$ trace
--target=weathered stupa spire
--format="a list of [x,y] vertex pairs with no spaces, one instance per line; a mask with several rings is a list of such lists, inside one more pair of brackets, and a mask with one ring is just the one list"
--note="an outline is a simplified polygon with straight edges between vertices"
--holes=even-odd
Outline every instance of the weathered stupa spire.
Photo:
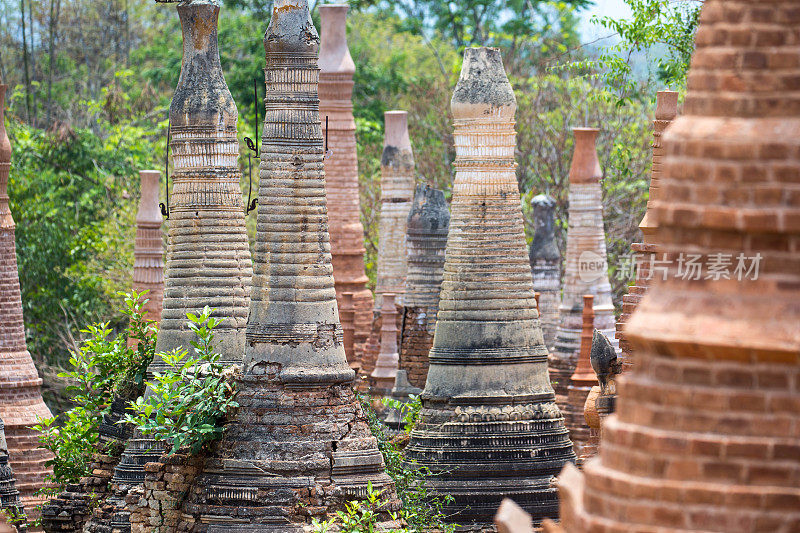
[[143,298],[148,300],[143,309],[146,318],[157,322],[161,319],[164,285],[164,267],[162,233],[161,229],[162,217],[159,208],[159,200],[158,193],[160,172],[156,170],[140,170],[141,193],[136,222],[137,226],[134,253],[133,288],[138,292],[148,291]]
[[415,165],[409,137],[407,111],[386,111],[385,116],[385,128],[384,147],[381,160],[381,204],[375,310],[379,311],[381,306],[381,297],[383,293],[395,293],[397,305],[404,305],[404,299],[407,270],[406,241],[406,225],[414,193]]
[[445,509],[453,522],[470,527],[487,527],[503,497],[510,497],[534,516],[535,520],[557,515],[557,495],[552,481],[565,463],[575,458],[547,373],[547,352],[538,320],[524,234],[520,196],[515,175],[515,96],[504,70],[499,50],[492,48],[467,48],[461,74],[452,99],[456,160],[450,226],[438,318],[420,418],[407,449],[408,457],[436,473],[426,481],[435,492],[451,494],[455,500]]
[[443,274],[447,237],[449,229],[450,215],[443,191],[424,185],[418,185],[415,190],[414,200],[407,220],[407,260],[408,266],[400,357],[400,369],[405,370],[410,384],[420,388],[424,387],[428,368],[428,354],[432,345],[438,311],[439,297]]
[[346,361],[336,302],[329,240],[323,164],[323,140],[318,109],[318,34],[311,21],[307,0],[276,0],[264,40],[266,53],[266,110],[261,161],[254,278],[242,375],[238,383],[238,411],[226,427],[216,452],[209,457],[184,509],[201,528],[210,532],[303,531],[312,521],[342,508],[345,501],[364,498],[369,483],[396,504],[392,481],[383,471],[383,460],[352,390],[353,372]]
[[548,195],[540,194],[533,198],[531,202],[533,207],[535,227],[534,237],[530,247],[529,258],[533,276],[534,290],[540,294],[539,303],[540,318],[545,344],[549,349],[553,347],[559,320],[559,307],[561,299],[561,254],[555,239],[555,200]]
[[26,345],[15,241],[15,224],[9,207],[8,182],[12,151],[5,127],[4,116],[7,85],[0,83],[0,293],[2,300],[0,307],[0,417],[5,423],[5,431],[10,463],[17,478],[17,486],[30,519],[38,517],[37,507],[44,499],[34,494],[42,488],[48,475],[52,472],[44,463],[52,457],[50,453],[38,447],[38,433],[30,428],[38,423],[38,418],[50,418],[52,414],[43,401],[40,390],[41,381]]
[[[224,78],[220,63],[217,36],[218,2],[210,0],[180,3],[177,7],[183,34],[183,56],[180,77],[169,110],[173,168],[173,185],[169,208],[169,224],[163,308],[156,349],[159,353],[181,348],[191,351],[195,335],[187,326],[186,312],[200,314],[207,305],[222,322],[215,330],[215,348],[227,364],[240,363],[244,349],[252,266],[246,230],[238,164],[239,146],[236,127],[238,112]],[[119,486],[138,485],[144,480],[144,463],[159,459],[165,445],[140,434],[129,440],[112,481]],[[156,356],[148,369],[149,373],[165,370],[165,363]]]
[[[797,531],[800,523],[800,328],[800,135],[800,42],[797,38],[800,14],[796,0],[708,0],[702,8],[683,112],[663,135],[665,156],[660,191],[651,209],[660,251],[670,259],[666,280],[653,283],[624,330],[636,356],[633,368],[620,383],[618,409],[605,421],[599,458],[586,462],[583,476],[572,470],[560,477],[564,529],[571,532],[707,531]],[[690,253],[700,269],[686,265]]]
[[[609,279],[603,215],[602,194],[600,183],[602,172],[597,154],[596,141],[599,130],[591,128],[574,128],[575,146],[569,177],[569,220],[567,236],[565,279],[559,314],[559,326],[556,333],[555,346],[550,356],[549,366],[558,404],[563,412],[566,408],[569,382],[578,358],[582,325],[582,299],[585,294],[594,295],[594,327],[613,340],[615,319]],[[583,410],[583,401],[577,408]]]
[[338,305],[342,305],[343,292],[353,293],[355,344],[360,350],[371,329],[373,300],[372,293],[366,286],[368,279],[365,273],[364,260],[364,229],[360,220],[360,206],[357,155],[352,101],[353,79],[355,68],[347,43],[346,26],[347,4],[328,4],[319,6],[321,22],[321,36],[319,60],[320,71],[319,90],[321,122],[327,139],[330,156],[325,159],[326,189],[333,270]]

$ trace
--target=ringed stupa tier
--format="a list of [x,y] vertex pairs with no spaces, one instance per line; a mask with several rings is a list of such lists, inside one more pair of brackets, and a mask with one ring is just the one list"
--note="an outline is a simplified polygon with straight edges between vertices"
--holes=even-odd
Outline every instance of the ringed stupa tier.
[[381,159],[381,202],[375,306],[375,311],[380,312],[382,294],[391,293],[396,295],[396,304],[400,306],[404,305],[404,295],[406,291],[407,262],[406,243],[406,225],[413,198],[415,185],[415,164],[408,131],[407,111],[387,111],[385,115],[385,128],[384,147]]
[[239,408],[228,424],[216,451],[205,462],[204,471],[194,484],[183,512],[204,532],[301,532],[316,518],[324,519],[349,501],[365,498],[370,484],[390,501],[389,510],[398,508],[393,483],[383,469],[383,460],[351,386],[355,375],[346,360],[336,301],[328,228],[323,159],[323,139],[318,108],[318,63],[319,37],[311,20],[307,0],[276,0],[264,40],[266,55],[266,110],[261,161],[254,276],[243,369],[237,383]]
[[134,252],[133,289],[139,293],[147,291],[144,297],[147,301],[142,308],[146,319],[159,322],[161,318],[164,286],[164,272],[163,243],[161,227],[163,219],[159,209],[159,184],[160,172],[156,170],[140,170],[141,194],[136,220],[137,225]]
[[[183,56],[180,77],[170,107],[171,148],[174,168],[172,193],[170,198],[163,308],[156,348],[157,354],[179,348],[194,352],[191,342],[197,339],[187,325],[187,313],[201,314],[204,307],[208,305],[222,322],[215,330],[215,349],[227,364],[241,363],[244,350],[252,267],[245,222],[238,163],[239,146],[236,127],[238,112],[223,75],[219,59],[217,24],[220,7],[216,0],[202,0],[177,5],[183,36]],[[144,479],[144,464],[159,459],[165,445],[138,433],[130,439],[112,480],[118,486],[140,485]],[[157,356],[148,368],[148,374],[165,370],[165,363]]]
[[24,520],[25,515],[19,491],[16,487],[16,480],[14,476],[13,470],[9,462],[8,446],[6,441],[3,421],[0,418],[0,509],[4,511],[9,517]]
[[563,411],[566,407],[569,382],[577,362],[582,328],[582,299],[585,294],[594,295],[594,327],[610,338],[614,339],[615,319],[609,278],[603,216],[602,193],[600,182],[602,172],[596,149],[596,141],[599,130],[591,128],[574,128],[575,148],[569,175],[569,219],[567,237],[565,276],[554,348],[549,359],[549,367],[558,405]]
[[444,267],[445,253],[450,217],[449,209],[443,191],[424,185],[418,185],[407,221],[407,260],[408,266],[401,347],[399,367],[406,371],[407,380],[412,385],[420,388],[424,387],[428,368],[428,354],[432,346],[438,308],[440,291]]
[[656,265],[659,258],[657,252],[657,230],[652,213],[654,203],[659,199],[661,174],[662,174],[664,151],[662,136],[665,130],[677,116],[679,93],[672,91],[659,91],[657,95],[653,135],[651,177],[647,210],[639,226],[644,235],[644,242],[631,244],[632,253],[637,263],[635,282],[623,298],[622,312],[616,325],[616,337],[619,341],[622,355],[627,365],[632,364],[630,347],[626,340],[623,328],[645,294],[652,278],[659,273],[651,270],[651,264]]
[[16,485],[30,519],[38,518],[37,506],[45,499],[34,494],[45,485],[46,477],[53,471],[44,464],[53,457],[49,452],[38,447],[38,433],[30,428],[38,423],[38,419],[53,417],[41,396],[41,381],[26,344],[15,240],[15,224],[9,206],[8,183],[12,151],[5,127],[4,116],[7,85],[0,83],[0,417],[4,422],[10,464],[16,476]]
[[555,239],[555,213],[556,201],[551,197],[543,193],[533,198],[531,203],[533,207],[535,227],[533,240],[530,247],[529,259],[533,277],[534,290],[540,294],[539,302],[540,321],[542,328],[546,346],[551,349],[554,345],[555,337],[559,322],[559,308],[561,300],[561,254]]
[[370,375],[371,389],[374,395],[387,396],[391,393],[398,370],[399,356],[397,339],[398,335],[397,320],[397,308],[395,302],[395,295],[390,293],[384,293],[381,312],[380,351],[376,360],[375,367]]
[[338,303],[341,308],[344,293],[349,292],[353,294],[355,336],[359,341],[357,345],[364,342],[370,331],[372,320],[373,296],[367,285],[368,279],[365,273],[364,258],[364,229],[360,219],[360,204],[357,155],[352,99],[355,65],[350,54],[346,37],[346,26],[347,4],[328,4],[319,6],[321,21],[321,38],[319,60],[320,71],[319,90],[321,121],[331,155],[325,159],[326,189],[334,278]]
[[514,127],[516,100],[502,63],[500,51],[491,47],[466,49],[462,71],[451,102],[456,155],[450,226],[436,328],[420,418],[406,450],[407,458],[429,468],[434,475],[425,481],[435,493],[452,495],[453,501],[444,508],[450,520],[470,529],[490,528],[495,511],[504,497],[512,498],[537,520],[558,515],[558,506],[554,478],[564,465],[575,458],[562,415],[556,405],[547,370],[547,351],[539,324],[524,233],[521,201],[515,173],[516,134]]
[[635,365],[618,384],[619,398],[616,413],[605,420],[599,457],[585,463],[583,477],[575,472],[562,473],[563,514],[567,532],[797,531],[800,524],[800,328],[800,150],[800,42],[797,38],[800,12],[794,0],[708,0],[702,8],[683,112],[663,135],[664,161],[659,193],[651,209],[660,251],[671,257],[697,255],[701,270],[688,275],[678,259],[670,263],[667,280],[653,283],[624,330],[635,354]]

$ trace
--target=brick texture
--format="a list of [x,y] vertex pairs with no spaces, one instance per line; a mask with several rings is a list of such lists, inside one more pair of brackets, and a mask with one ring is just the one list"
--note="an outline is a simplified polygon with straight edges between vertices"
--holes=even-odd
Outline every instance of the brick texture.
[[44,464],[52,457],[50,453],[38,447],[38,433],[29,428],[37,423],[39,418],[48,418],[52,416],[41,396],[40,388],[42,383],[26,345],[15,243],[15,224],[10,211],[7,189],[11,160],[11,148],[3,121],[5,94],[8,85],[0,85],[0,416],[4,423],[10,464],[16,478],[16,484],[29,519],[37,519],[38,513],[35,507],[44,501],[34,493],[44,486],[46,478],[52,471]]
[[326,177],[326,190],[334,277],[338,304],[342,306],[342,296],[346,291],[353,294],[355,338],[358,352],[371,329],[373,300],[372,294],[366,285],[368,280],[364,266],[364,229],[360,220],[360,206],[355,126],[352,110],[353,75],[356,70],[346,42],[346,5],[320,5],[321,29],[319,97],[320,101],[320,115],[328,145],[329,153],[324,162]]
[[718,254],[762,256],[758,276],[727,279],[681,279],[674,264],[667,281],[653,283],[625,330],[637,359],[633,369],[619,380],[619,409],[605,421],[599,457],[586,462],[583,478],[561,480],[566,531],[639,532],[674,531],[744,532],[800,530],[800,321],[800,224],[800,205],[791,198],[800,188],[800,93],[790,80],[800,78],[800,10],[794,0],[708,0],[703,8],[684,112],[664,134],[665,155],[661,193],[652,208],[660,249],[673,256],[692,251],[706,258]]

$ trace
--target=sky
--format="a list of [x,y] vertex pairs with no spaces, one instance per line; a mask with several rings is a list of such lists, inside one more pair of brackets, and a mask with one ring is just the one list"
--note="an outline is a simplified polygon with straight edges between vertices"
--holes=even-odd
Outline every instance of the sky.
[[598,27],[589,21],[594,14],[600,17],[607,16],[615,18],[630,17],[630,10],[623,0],[594,0],[596,5],[586,10],[583,14],[583,20],[580,27],[584,42],[585,41],[604,35],[609,31]]

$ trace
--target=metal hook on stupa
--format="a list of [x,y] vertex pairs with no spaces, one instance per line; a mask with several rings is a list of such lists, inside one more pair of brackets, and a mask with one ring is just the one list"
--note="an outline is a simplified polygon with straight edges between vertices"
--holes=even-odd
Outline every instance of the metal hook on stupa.
[[[254,153],[256,158],[260,158],[260,154],[258,146],[259,133],[258,130],[259,119],[258,108],[258,80],[254,79],[254,103],[255,121],[254,128],[256,140],[254,144],[253,140],[249,137],[245,136],[244,139],[249,150]],[[245,209],[245,215],[249,214],[249,212],[255,210],[258,202],[257,198],[251,200],[253,186],[251,156],[252,154],[248,153],[248,175],[249,181],[248,198]]]
[[326,115],[325,120],[325,126],[324,149],[324,160],[331,159],[333,152],[333,150],[329,148],[328,139],[329,120],[329,116]]
[[162,215],[165,219],[169,219],[169,153],[171,137],[171,122],[168,122],[165,161],[165,203],[159,203],[160,210]]

